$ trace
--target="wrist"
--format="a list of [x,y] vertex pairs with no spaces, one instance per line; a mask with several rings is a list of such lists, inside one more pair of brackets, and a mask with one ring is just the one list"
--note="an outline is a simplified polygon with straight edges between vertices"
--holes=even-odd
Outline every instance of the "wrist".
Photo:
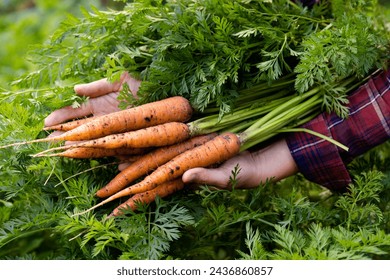
[[291,154],[289,148],[285,139],[280,139],[265,148],[251,153],[254,163],[255,173],[258,178],[260,183],[263,183],[267,180],[273,181],[275,182],[293,175],[298,172],[298,168],[296,164],[294,159]]

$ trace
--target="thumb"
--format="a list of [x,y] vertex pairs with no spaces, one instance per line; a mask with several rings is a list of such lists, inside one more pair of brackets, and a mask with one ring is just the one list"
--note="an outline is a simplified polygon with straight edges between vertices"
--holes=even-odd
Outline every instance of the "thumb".
[[217,169],[211,169],[203,168],[197,167],[199,168],[194,168],[187,171],[183,174],[182,179],[184,183],[188,183],[205,184],[214,186],[222,188],[227,188],[229,183],[229,174],[227,174],[224,170],[216,168]]
[[85,102],[87,103],[83,103],[80,107],[76,108],[74,108],[71,106],[64,107],[54,111],[45,118],[44,123],[45,126],[49,126],[61,123],[67,120],[74,119],[79,117],[91,115],[93,113],[91,103],[89,102]]

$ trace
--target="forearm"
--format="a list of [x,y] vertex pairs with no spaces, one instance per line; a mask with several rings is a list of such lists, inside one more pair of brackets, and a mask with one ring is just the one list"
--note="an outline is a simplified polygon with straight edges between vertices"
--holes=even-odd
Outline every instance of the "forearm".
[[300,172],[309,180],[333,190],[344,190],[348,185],[352,181],[346,166],[350,161],[374,147],[384,142],[390,138],[390,88],[390,75],[389,70],[375,76],[349,96],[349,104],[350,110],[348,118],[342,119],[334,114],[323,113],[311,121],[304,125],[304,127],[318,132],[334,139],[349,147],[349,151],[347,152],[338,148],[334,145],[318,137],[304,133],[296,133],[292,134],[287,137],[287,143]]
[[268,179],[272,181],[278,181],[285,178],[295,174],[298,172],[298,168],[293,157],[292,156],[288,146],[285,139],[280,139],[265,148],[251,153],[252,158],[257,170],[254,170],[255,183],[259,184],[260,182],[263,183]]

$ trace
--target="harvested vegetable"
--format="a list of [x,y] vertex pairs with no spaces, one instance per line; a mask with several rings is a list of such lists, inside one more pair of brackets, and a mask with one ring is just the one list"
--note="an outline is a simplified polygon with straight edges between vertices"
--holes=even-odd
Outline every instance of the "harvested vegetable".
[[36,156],[40,156],[47,152],[64,149],[85,148],[119,149],[122,148],[134,149],[144,148],[159,147],[178,143],[188,139],[191,137],[191,132],[189,128],[186,124],[179,122],[169,122],[162,124],[133,131],[118,134],[114,134],[92,140],[84,141],[74,144],[67,145],[51,148],[35,155]]
[[131,209],[132,211],[136,210],[139,204],[147,204],[153,202],[157,196],[162,198],[172,194],[184,188],[184,184],[180,178],[175,180],[166,182],[149,191],[137,194],[128,199],[127,201],[116,207],[108,217],[123,215],[123,210]]
[[[7,98],[26,108],[26,112],[40,112],[71,104],[72,84],[65,91],[61,86],[74,82],[87,82],[104,77],[116,81],[124,70],[142,81],[139,103],[161,100],[173,95],[184,95],[199,112],[218,114],[220,122],[215,122],[219,132],[230,131],[239,135],[264,115],[254,115],[238,123],[233,120],[241,118],[241,100],[247,100],[247,114],[264,107],[256,96],[244,92],[260,82],[271,85],[287,76],[288,83],[282,104],[287,103],[291,94],[303,94],[313,89],[319,89],[315,108],[307,105],[303,115],[295,119],[290,116],[297,104],[291,104],[268,118],[258,127],[264,133],[243,141],[241,148],[276,134],[287,131],[326,109],[344,117],[348,112],[345,98],[351,87],[342,85],[341,81],[353,76],[360,82],[374,70],[383,66],[383,60],[389,58],[389,32],[380,21],[380,8],[376,1],[337,0],[323,1],[311,8],[299,6],[299,1],[287,0],[259,1],[237,0],[169,0],[161,1],[137,0],[128,2],[122,11],[84,11],[82,19],[71,16],[35,54],[36,70],[20,81],[13,89],[28,88],[13,99],[10,93],[2,93],[1,99]],[[384,224],[380,211],[371,203],[373,195],[383,193],[383,177],[369,173],[357,178],[351,189],[352,196],[341,197],[334,205],[336,198],[325,205],[332,209],[333,219],[327,219],[330,213],[302,200],[307,194],[294,188],[291,196],[274,197],[281,192],[266,191],[273,203],[260,198],[264,191],[246,192],[235,192],[212,195],[207,198],[192,196],[179,198],[168,204],[162,203],[137,215],[103,223],[97,219],[108,210],[104,209],[94,215],[78,219],[68,218],[69,211],[90,206],[94,191],[89,188],[101,183],[108,176],[84,176],[61,183],[59,188],[51,190],[52,180],[44,187],[42,177],[50,172],[43,168],[53,168],[51,174],[61,178],[67,174],[77,175],[74,166],[81,169],[86,165],[67,160],[52,166],[53,159],[30,159],[11,154],[28,149],[13,149],[4,153],[2,194],[4,198],[1,250],[6,258],[9,251],[17,258],[14,247],[26,239],[40,242],[44,236],[53,236],[53,230],[64,242],[65,250],[56,250],[63,256],[73,258],[122,258],[211,258],[221,256],[212,252],[226,252],[228,258],[316,258],[319,252],[327,251],[336,253],[320,256],[352,259],[370,257],[374,254],[383,259],[389,239],[375,226]],[[27,131],[25,126],[35,123],[2,110],[3,125],[18,123],[8,129],[1,127],[4,144],[26,137],[36,137],[38,132]],[[292,215],[298,210],[302,213],[320,213],[325,219],[316,219],[317,226],[306,230],[309,223],[313,224],[312,215]],[[124,108],[134,101],[125,89],[119,94]],[[302,253],[291,252],[291,234],[304,233],[295,240]],[[353,240],[369,240],[363,244],[348,251]],[[204,116],[196,115],[192,121],[208,126]],[[19,251],[29,252],[36,257],[30,246],[22,246]],[[349,236],[352,242],[337,242],[340,236]],[[267,252],[256,250],[253,245],[266,245]],[[274,91],[265,94],[271,101],[277,99]],[[26,130],[26,134],[12,133],[14,131]],[[27,212],[21,205],[32,205]],[[305,182],[298,186],[307,191]],[[213,248],[204,251],[204,244]],[[382,160],[381,166],[390,166]],[[352,213],[361,213],[357,219]],[[334,228],[340,222],[340,231]],[[388,226],[379,229],[388,232]],[[138,197],[142,201],[138,193],[129,199]],[[48,257],[45,252],[37,256]],[[326,249],[322,244],[330,244]]]
[[160,148],[149,153],[141,157],[136,161],[134,162],[128,167],[122,171],[109,182],[106,186],[99,190],[96,194],[98,197],[103,198],[114,194],[124,188],[135,180],[146,174],[151,171],[164,164],[176,156],[190,149],[200,145],[211,139],[217,135],[215,134],[210,134],[194,137],[184,142]]
[[64,157],[78,159],[89,159],[94,158],[113,157],[120,156],[135,155],[139,155],[145,153],[146,149],[126,148],[109,149],[99,148],[86,148],[80,147],[78,148],[72,148],[59,153],[51,154],[44,154],[34,155],[37,156]]
[[[188,123],[189,119],[178,121],[189,134],[173,144],[196,135],[212,132],[232,133],[240,139],[239,151],[243,151],[280,133],[300,130],[295,128],[325,110],[346,118],[348,114],[347,93],[363,82],[363,78],[376,69],[386,65],[389,55],[388,45],[389,41],[387,29],[374,1],[326,1],[309,9],[289,0],[265,1],[203,1],[180,0],[156,2],[152,4],[148,1],[137,1],[128,4],[122,12],[112,11],[87,15],[85,20],[70,22],[62,34],[47,47],[48,57],[58,56],[60,65],[67,65],[68,46],[61,47],[64,37],[76,35],[77,47],[81,46],[90,51],[88,38],[95,37],[101,47],[91,51],[95,57],[103,57],[112,79],[118,76],[123,71],[127,71],[132,75],[143,80],[137,94],[139,98],[136,102],[144,104],[176,95],[181,95],[188,99],[198,115]],[[97,142],[102,147],[110,139],[119,137],[116,132],[107,130],[107,138],[96,136],[95,140],[56,149],[93,146]],[[133,94],[127,95],[125,90],[119,96],[124,101],[134,101]],[[80,65],[91,63],[82,57],[72,57]],[[118,141],[108,147],[128,146],[130,142],[124,141],[120,145]],[[80,72],[70,63],[66,73]],[[161,181],[157,180],[143,189],[153,189]],[[150,139],[141,135],[137,142],[147,143]],[[262,80],[271,90],[257,86]],[[94,70],[101,69],[102,64],[95,64]],[[147,128],[141,128],[130,135],[134,135]],[[169,174],[162,175],[158,178],[171,178]],[[112,40],[120,43],[112,47]],[[280,84],[278,90],[272,86]],[[157,127],[151,123],[151,129]],[[83,136],[79,140],[88,140]],[[123,27],[118,33],[118,26]]]
[[190,104],[185,98],[177,96],[131,108],[98,117],[93,120],[64,133],[60,135],[48,138],[39,139],[6,145],[0,147],[1,148],[39,142],[49,142],[65,140],[66,141],[80,141],[94,139],[108,135],[136,130],[170,122],[187,121],[191,118],[193,110]]
[[154,189],[159,185],[178,178],[186,171],[192,168],[199,167],[205,167],[216,163],[220,163],[236,155],[240,150],[240,140],[237,135],[230,133],[224,133],[224,134],[217,136],[203,144],[185,152],[177,156],[165,164],[156,169],[154,172],[147,176],[140,182],[132,186],[118,192],[91,208],[76,215],[81,215],[116,199],[122,197],[138,193],[142,193]]
[[[280,105],[261,118],[255,121],[245,130],[238,134],[226,132],[212,139],[201,145],[184,152],[158,168],[140,182],[126,188],[116,193],[94,206],[76,215],[80,215],[86,213],[116,199],[123,197],[145,192],[154,189],[160,184],[179,178],[187,170],[197,167],[205,167],[225,161],[236,155],[241,151],[245,150],[277,134],[279,130],[287,131],[288,124],[308,115],[312,115],[313,109],[316,111],[320,109],[321,100],[317,90],[312,90],[302,96],[296,96],[289,101]],[[302,121],[307,121],[304,117]],[[333,142],[338,145],[340,143]]]
[[84,118],[78,119],[71,121],[55,125],[51,126],[44,127],[43,130],[49,131],[49,130],[68,131],[73,129],[92,120],[98,118],[96,117],[87,117],[89,118]]

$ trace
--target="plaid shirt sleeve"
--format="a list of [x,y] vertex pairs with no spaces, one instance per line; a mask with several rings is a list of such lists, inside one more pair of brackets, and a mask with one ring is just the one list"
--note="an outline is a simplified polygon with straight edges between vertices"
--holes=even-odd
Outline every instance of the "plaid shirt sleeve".
[[375,73],[369,81],[353,92],[349,97],[349,117],[343,120],[334,114],[322,113],[302,127],[304,127],[330,137],[349,147],[348,153],[327,141],[307,133],[298,133],[290,134],[287,138],[287,143],[291,153],[301,173],[309,180],[335,191],[344,191],[348,184],[352,181],[346,166],[351,160],[372,148],[386,141],[390,138],[390,70]]

